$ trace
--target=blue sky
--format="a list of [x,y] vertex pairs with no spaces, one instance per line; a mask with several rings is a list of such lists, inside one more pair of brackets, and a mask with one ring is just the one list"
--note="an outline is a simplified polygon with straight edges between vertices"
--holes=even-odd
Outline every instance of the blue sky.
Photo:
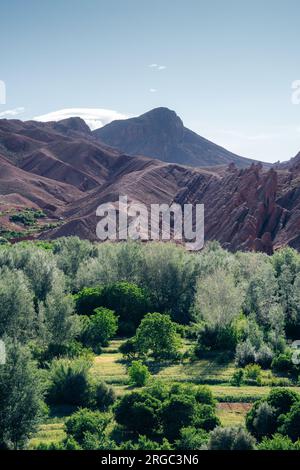
[[106,110],[98,113],[104,123],[117,116],[135,116],[157,106],[166,106],[175,110],[187,126],[204,136],[242,155],[268,161],[287,160],[300,150],[300,106],[291,103],[292,82],[300,78],[300,49],[299,32],[300,2],[296,0],[277,1],[197,0],[105,0],[4,0],[0,8],[0,79],[6,82],[7,96],[6,105],[0,105],[0,116],[27,119],[70,108],[84,108],[87,118],[91,108]]

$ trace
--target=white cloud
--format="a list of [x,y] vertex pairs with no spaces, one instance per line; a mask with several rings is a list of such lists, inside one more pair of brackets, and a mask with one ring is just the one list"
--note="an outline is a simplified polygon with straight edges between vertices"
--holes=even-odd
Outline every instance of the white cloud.
[[0,118],[10,117],[14,117],[20,114],[24,113],[25,109],[24,107],[19,107],[10,110],[6,110],[6,111],[0,113]]
[[150,88],[149,91],[152,93],[154,93],[158,90],[154,88]]
[[160,65],[156,63],[151,63],[153,64],[149,64],[148,67],[159,71],[164,70],[168,67],[165,65]]
[[125,119],[129,117],[125,115],[113,110],[104,109],[100,108],[67,108],[48,113],[47,114],[35,117],[34,120],[43,122],[52,121],[58,121],[72,117],[81,117],[92,130],[102,127],[107,124],[114,120]]

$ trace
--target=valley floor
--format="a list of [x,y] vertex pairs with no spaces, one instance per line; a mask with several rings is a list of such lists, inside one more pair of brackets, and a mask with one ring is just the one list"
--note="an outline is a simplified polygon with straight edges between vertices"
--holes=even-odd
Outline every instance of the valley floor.
[[[180,361],[176,364],[160,363],[147,363],[153,377],[167,383],[184,382],[194,384],[205,384],[210,388],[218,402],[217,413],[223,426],[244,425],[245,416],[254,401],[267,395],[271,389],[273,376],[271,370],[263,371],[262,377],[263,381],[261,386],[253,385],[244,385],[237,387],[231,385],[230,380],[234,371],[234,360],[224,361],[224,354],[213,353],[200,360],[192,361],[186,359]],[[129,385],[126,363],[118,349],[124,340],[120,339],[111,340],[109,347],[103,349],[102,355],[95,356],[91,372],[94,376],[112,386],[117,396],[121,396],[135,389]],[[55,406],[50,411],[50,415],[40,427],[29,443],[29,449],[41,443],[46,444],[61,442],[65,437],[64,423],[68,416],[75,410],[72,406]],[[185,341],[185,351],[192,347],[191,343]],[[296,386],[290,387],[294,390],[300,393],[300,387]]]

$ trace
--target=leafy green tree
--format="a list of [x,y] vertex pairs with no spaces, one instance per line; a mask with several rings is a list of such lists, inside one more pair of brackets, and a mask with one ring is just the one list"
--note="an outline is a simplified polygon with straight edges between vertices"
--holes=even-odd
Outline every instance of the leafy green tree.
[[202,356],[203,351],[225,351],[234,352],[238,341],[237,331],[234,325],[221,326],[216,324],[204,324],[199,330],[197,337],[197,343],[195,349],[195,353],[198,357]]
[[103,287],[100,286],[96,287],[86,287],[81,290],[73,296],[75,302],[76,308],[76,312],[81,315],[91,315],[97,307],[100,307],[102,302],[102,293]]
[[183,248],[174,246],[174,244],[162,243],[152,243],[144,246],[144,257],[142,267],[140,274],[141,284],[149,292],[154,311],[169,312],[172,320],[184,324],[188,324],[192,319],[190,311],[194,298],[196,283],[200,268],[199,257],[194,254],[186,252]]
[[298,402],[293,404],[289,412],[285,416],[281,416],[280,422],[283,424],[279,427],[279,432],[286,435],[291,438],[294,442],[300,439],[300,402]]
[[78,237],[74,236],[75,237],[62,237],[58,239],[53,242],[53,252],[56,256],[57,262],[58,267],[68,276],[73,279],[76,274],[81,263],[92,258],[97,256],[97,247],[91,243],[87,240],[83,240]]
[[120,345],[119,350],[123,356],[126,360],[130,361],[136,358],[138,354],[135,336],[125,341]]
[[296,391],[283,388],[276,388],[271,390],[267,398],[268,403],[275,408],[278,416],[281,414],[285,414],[290,411],[291,407],[295,404],[300,402],[300,395]]
[[242,287],[236,283],[233,275],[224,270],[218,270],[204,278],[199,278],[195,299],[195,310],[198,320],[202,320],[208,325],[215,326],[221,328],[231,325],[233,321],[237,318],[241,311],[244,297],[244,291]]
[[120,332],[127,335],[134,334],[136,329],[143,317],[149,310],[149,300],[145,291],[137,285],[126,282],[118,282],[116,283],[110,284],[103,287],[102,296],[102,305],[107,308],[114,310],[119,317],[120,325]]
[[199,406],[199,404],[197,407],[196,414],[194,417],[194,422],[196,426],[197,427],[201,428],[207,431],[209,431],[213,430],[216,426],[220,425],[220,421],[218,417],[216,416],[215,411],[215,407],[210,405],[203,405]]
[[87,322],[85,326],[83,333],[83,338],[84,344],[93,348],[97,352],[101,350],[101,346],[107,346],[109,340],[116,334],[118,327],[118,319],[113,311],[103,307],[98,307],[100,308],[95,309],[95,314],[87,318]]
[[165,439],[163,439],[161,443],[150,439],[146,436],[139,436],[137,440],[138,441],[127,441],[121,444],[118,448],[118,450],[152,450],[150,451],[157,450],[172,450],[173,448],[171,444]]
[[148,380],[149,380],[150,374],[148,367],[145,365],[140,361],[133,361],[130,367],[129,366],[128,372],[131,384],[136,386],[139,387],[145,386]]
[[181,340],[176,329],[176,324],[172,321],[168,315],[157,313],[148,313],[141,322],[141,323],[136,332],[136,341],[137,349],[141,354],[150,355],[157,359],[165,359],[177,357],[178,355],[181,344]]
[[82,408],[76,412],[71,415],[67,420],[65,425],[67,434],[67,436],[73,438],[78,444],[82,445],[85,441],[87,437],[87,433],[99,439],[103,438],[106,428],[109,422],[109,416],[105,414],[98,411],[93,411],[86,408]]
[[125,427],[129,431],[131,431],[139,435],[151,436],[159,430],[159,413],[161,406],[161,401],[153,396],[149,393],[145,392],[140,393],[136,392],[133,392],[122,397],[115,407],[115,419],[117,423]]
[[63,286],[55,284],[49,294],[47,295],[44,303],[40,303],[39,308],[39,320],[42,325],[41,330],[44,342],[53,345],[62,345],[67,343],[73,339],[79,332],[80,327],[78,319],[74,312],[74,302],[71,296],[65,293]]
[[0,366],[0,448],[19,449],[24,448],[31,434],[36,430],[39,420],[45,409],[43,402],[43,386],[41,376],[35,364],[32,360],[28,349],[17,342],[7,338],[5,342],[6,346],[6,364]]
[[185,427],[193,425],[194,418],[197,412],[197,404],[195,398],[191,396],[177,395],[172,395],[163,405],[161,413],[161,417],[163,428],[164,435],[172,442],[180,436],[180,430]]
[[116,396],[113,388],[108,386],[105,382],[99,382],[101,383],[96,383],[94,386],[94,391],[91,392],[92,396],[94,396],[95,403],[95,407],[99,410],[104,412],[108,410],[110,406],[112,406],[116,400]]
[[7,268],[0,269],[0,337],[7,335],[23,342],[35,336],[38,324],[37,323],[37,316],[34,309],[33,296],[26,279],[24,275],[21,271],[11,270]]

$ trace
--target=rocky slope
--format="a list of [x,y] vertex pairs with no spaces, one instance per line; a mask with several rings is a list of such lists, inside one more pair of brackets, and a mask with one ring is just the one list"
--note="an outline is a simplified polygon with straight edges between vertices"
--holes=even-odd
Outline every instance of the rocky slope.
[[143,156],[131,156],[101,144],[78,117],[59,123],[43,123],[0,120],[0,235],[8,237],[9,229],[28,237],[28,229],[21,224],[10,226],[10,215],[25,209],[42,210],[47,214],[47,224],[37,227],[30,237],[52,238],[65,235],[73,235],[96,240],[96,209],[102,202],[116,202],[120,194],[128,196],[129,201],[139,201],[148,205],[152,203],[203,203],[205,207],[205,240],[219,240],[221,244],[231,250],[257,250],[269,253],[281,246],[290,245],[300,250],[300,164],[298,156],[286,164],[267,169],[260,164],[252,164],[247,168],[239,168],[233,163],[217,167],[197,168],[164,162]]

